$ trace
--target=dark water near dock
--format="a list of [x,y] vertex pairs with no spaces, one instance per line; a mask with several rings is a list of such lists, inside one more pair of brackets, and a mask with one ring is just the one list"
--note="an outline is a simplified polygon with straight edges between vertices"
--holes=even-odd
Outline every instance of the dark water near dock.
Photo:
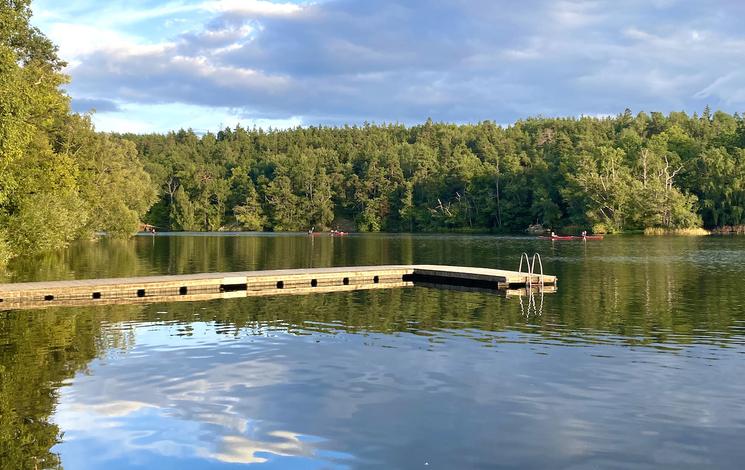
[[559,276],[559,292],[529,301],[483,293],[415,288],[165,304],[0,312],[0,468],[54,468],[58,459],[64,468],[232,468],[255,463],[271,468],[741,468],[745,451],[745,237],[613,237],[586,243],[483,236],[413,235],[354,235],[342,239],[300,235],[198,235],[194,234],[78,244],[62,252],[16,262],[3,282],[219,271],[380,264],[436,263],[516,269],[521,251],[542,253],[545,272]]

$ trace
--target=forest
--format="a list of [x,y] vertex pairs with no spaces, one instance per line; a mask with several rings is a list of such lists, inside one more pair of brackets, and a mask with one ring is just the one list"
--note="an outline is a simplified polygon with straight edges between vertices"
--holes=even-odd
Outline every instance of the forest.
[[310,126],[287,129],[230,128],[200,135],[190,130],[144,135],[96,132],[89,116],[73,113],[64,86],[69,81],[55,45],[30,23],[30,0],[0,1],[0,266],[14,255],[54,250],[74,240],[90,238],[102,233],[115,237],[130,237],[145,221],[160,230],[235,230],[292,231],[340,229],[354,231],[444,231],[522,233],[532,224],[565,232],[587,230],[598,233],[626,232],[648,228],[674,229],[678,228],[735,226],[745,224],[745,118],[705,108],[700,115],[681,112],[633,114],[630,110],[608,117],[528,118],[505,126],[490,122],[455,124],[427,121],[419,125],[371,124],[332,127]]
[[145,219],[160,228],[174,230],[272,230],[277,231],[324,230],[338,226],[357,231],[461,231],[521,233],[534,224],[566,231],[588,230],[599,233],[623,232],[655,227],[667,229],[745,224],[745,120],[740,116],[707,109],[701,115],[624,112],[614,117],[530,118],[504,127],[491,122],[462,125],[428,122],[414,126],[395,124],[330,127],[306,127],[284,130],[232,128],[200,136],[185,130],[164,134],[116,136],[134,143],[146,170],[158,188],[159,198]]

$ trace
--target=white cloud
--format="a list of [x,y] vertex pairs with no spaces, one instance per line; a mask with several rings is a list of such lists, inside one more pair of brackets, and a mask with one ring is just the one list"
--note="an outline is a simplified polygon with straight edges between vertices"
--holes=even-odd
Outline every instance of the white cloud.
[[300,126],[305,122],[298,116],[294,116],[278,119],[252,117],[250,112],[245,112],[239,109],[203,106],[174,103],[172,104],[121,104],[121,112],[99,112],[94,114],[92,118],[97,130],[107,132],[129,132],[133,133],[162,132],[179,128],[190,128],[199,133],[204,133],[210,131],[215,132],[226,127],[234,128],[237,124],[246,127],[254,127],[282,129]]
[[97,130],[107,132],[134,133],[147,133],[159,128],[157,124],[151,120],[141,119],[136,119],[130,116],[108,113],[97,113],[93,115],[93,121]]
[[601,22],[604,18],[603,14],[599,13],[602,9],[602,5],[596,2],[582,1],[561,0],[554,3],[551,10],[552,22],[548,24],[549,28],[558,26],[566,28],[578,28]]
[[60,56],[73,66],[78,64],[78,57],[106,48],[133,48],[138,42],[137,37],[108,29],[89,25],[64,22],[54,22],[45,32],[58,47]]
[[216,0],[203,3],[202,7],[209,11],[224,13],[237,13],[247,15],[269,16],[278,15],[289,15],[299,12],[302,8],[300,5],[292,3],[280,3],[263,0]]
[[694,98],[701,99],[714,99],[735,105],[741,106],[745,105],[745,73],[739,71],[732,72],[717,78],[710,84],[694,94]]

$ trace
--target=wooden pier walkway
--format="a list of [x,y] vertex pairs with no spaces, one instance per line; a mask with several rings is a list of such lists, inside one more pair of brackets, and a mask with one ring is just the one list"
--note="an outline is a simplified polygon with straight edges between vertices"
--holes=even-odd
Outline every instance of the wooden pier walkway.
[[495,269],[432,265],[393,265],[275,270],[138,277],[0,284],[0,310],[121,303],[145,303],[286,294],[296,294],[382,288],[403,287],[420,284],[432,287],[438,285],[507,292],[542,284],[550,291],[555,290],[557,281],[555,276],[522,273]]

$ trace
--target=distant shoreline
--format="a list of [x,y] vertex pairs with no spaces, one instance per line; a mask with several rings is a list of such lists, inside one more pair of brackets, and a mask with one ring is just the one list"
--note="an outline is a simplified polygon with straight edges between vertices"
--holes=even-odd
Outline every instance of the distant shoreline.
[[[238,231],[234,230],[216,231],[186,231],[164,230],[153,233],[144,231],[135,233],[134,236],[142,237],[149,236],[307,236],[308,232],[302,231]],[[736,235],[745,234],[745,227],[729,228],[725,227],[710,229],[679,229],[663,230],[656,232],[648,232],[637,230],[603,235],[608,236],[696,236],[719,235]],[[477,236],[490,236],[508,238],[536,239],[542,236],[538,234],[512,233],[481,231],[472,231],[468,232],[458,231],[420,231],[416,232],[350,232],[345,236],[374,235],[406,235],[427,236],[450,235]],[[325,232],[315,232],[321,235],[328,234]],[[96,234],[105,237],[105,233]]]

